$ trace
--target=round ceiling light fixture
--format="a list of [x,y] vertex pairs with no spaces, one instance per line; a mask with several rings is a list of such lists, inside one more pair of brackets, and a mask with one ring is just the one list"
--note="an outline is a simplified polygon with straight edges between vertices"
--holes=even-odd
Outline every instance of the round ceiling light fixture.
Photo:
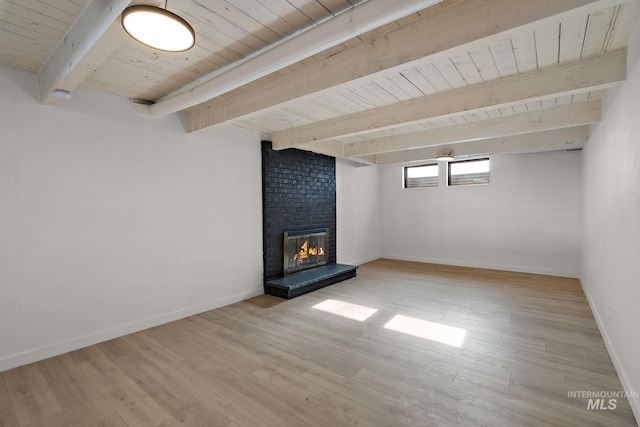
[[186,51],[195,45],[195,33],[193,29],[184,19],[173,13],[155,6],[141,5],[135,5],[124,10],[121,20],[124,30],[133,38],[139,42],[149,47],[164,51],[175,52],[179,52]]
[[438,161],[450,161],[455,159],[452,153],[452,151],[451,151],[448,153],[436,156],[435,160],[436,159]]

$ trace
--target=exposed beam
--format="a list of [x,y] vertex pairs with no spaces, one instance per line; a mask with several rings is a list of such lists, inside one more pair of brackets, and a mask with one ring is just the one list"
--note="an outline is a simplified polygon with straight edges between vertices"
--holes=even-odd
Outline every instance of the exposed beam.
[[315,142],[298,147],[294,147],[301,149],[315,152],[316,153],[327,155],[333,157],[344,157],[344,146],[341,142],[335,141],[323,141],[315,143]]
[[[322,141],[324,142],[312,143],[299,147],[291,147],[329,156],[337,158],[344,158],[344,146],[341,142],[335,141]],[[375,165],[375,160],[356,157],[347,159],[349,160],[358,166],[368,166]]]
[[546,131],[464,142],[449,146],[440,146],[423,148],[365,156],[359,159],[376,164],[387,164],[411,162],[429,160],[434,160],[436,156],[452,150],[454,155],[458,156],[473,155],[484,153],[517,153],[542,151],[577,148],[581,147],[588,141],[588,125]]
[[357,135],[423,122],[430,120],[447,118],[512,106],[518,104],[589,91],[605,89],[623,83],[626,76],[626,49],[621,49],[567,63],[558,64],[529,72],[448,91],[412,100],[348,115],[270,134],[275,149],[298,145],[313,141],[320,141]]
[[274,46],[269,47],[250,59],[221,74],[216,73],[213,77],[205,77],[206,81],[188,90],[164,98],[149,107],[149,115],[161,116],[181,111],[231,91],[287,67],[363,34],[411,15],[443,0],[368,0],[363,3],[312,27]]
[[593,100],[537,111],[516,114],[459,125],[442,127],[416,132],[385,137],[378,140],[363,141],[345,144],[345,156],[350,157],[442,145],[488,138],[499,137],[591,124],[599,121],[601,117],[601,100]]
[[585,14],[624,2],[626,0],[540,0],[523,2],[511,0],[466,0],[432,13],[427,9],[424,17],[382,35],[373,40],[353,47],[323,60],[312,63],[281,76],[263,80],[260,85],[253,85],[226,96],[214,99],[188,110],[188,131],[193,132],[224,123],[249,118],[282,106],[281,104],[316,96],[325,89],[343,87],[372,79],[372,75],[383,76],[397,72],[428,56],[431,61],[510,37],[516,30],[530,30],[537,26],[558,22],[570,16]]
[[55,105],[61,101],[54,94],[55,89],[62,89],[70,92],[78,86],[115,48],[121,44],[125,34],[119,24],[115,22],[120,14],[129,5],[129,0],[91,0],[70,27],[67,32],[37,74],[39,83],[41,102],[47,105]]

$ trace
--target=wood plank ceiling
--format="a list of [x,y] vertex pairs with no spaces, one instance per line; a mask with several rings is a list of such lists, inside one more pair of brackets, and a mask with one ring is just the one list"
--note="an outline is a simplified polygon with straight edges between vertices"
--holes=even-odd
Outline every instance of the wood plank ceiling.
[[[349,40],[229,92],[185,108],[188,132],[200,132],[229,124],[260,131],[272,140],[276,149],[296,147],[353,160],[363,164],[381,164],[428,160],[448,151],[459,157],[482,153],[523,152],[580,148],[588,138],[587,126],[601,119],[601,100],[606,89],[619,85],[625,80],[627,42],[640,17],[640,0],[445,0],[419,12]],[[196,47],[184,53],[167,53],[148,48],[128,37],[120,26],[118,14],[129,4],[127,0],[0,0],[0,64],[39,74],[43,103],[54,104],[61,101],[51,96],[54,88],[72,91],[79,85],[136,100],[137,111],[147,112],[144,104],[161,104],[239,66],[277,45],[366,1],[358,0],[169,0],[166,7],[189,21],[197,35]],[[104,28],[93,40],[78,29],[82,23],[79,17]],[[164,7],[164,1],[135,0],[130,4],[150,4]]]

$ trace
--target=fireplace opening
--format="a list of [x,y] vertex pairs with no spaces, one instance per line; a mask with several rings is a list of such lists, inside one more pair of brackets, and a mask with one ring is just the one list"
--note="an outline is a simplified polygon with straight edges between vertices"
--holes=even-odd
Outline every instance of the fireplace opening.
[[328,256],[328,230],[324,228],[322,229],[296,231],[284,231],[283,251],[284,259],[284,275],[286,276],[293,273],[327,264]]

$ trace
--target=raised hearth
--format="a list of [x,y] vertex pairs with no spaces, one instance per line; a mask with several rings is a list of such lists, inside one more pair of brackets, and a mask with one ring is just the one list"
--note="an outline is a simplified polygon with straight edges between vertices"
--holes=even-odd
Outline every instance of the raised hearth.
[[280,278],[270,280],[265,283],[265,293],[283,298],[290,299],[321,288],[356,276],[356,272],[357,266],[341,264],[330,264],[300,272]]

